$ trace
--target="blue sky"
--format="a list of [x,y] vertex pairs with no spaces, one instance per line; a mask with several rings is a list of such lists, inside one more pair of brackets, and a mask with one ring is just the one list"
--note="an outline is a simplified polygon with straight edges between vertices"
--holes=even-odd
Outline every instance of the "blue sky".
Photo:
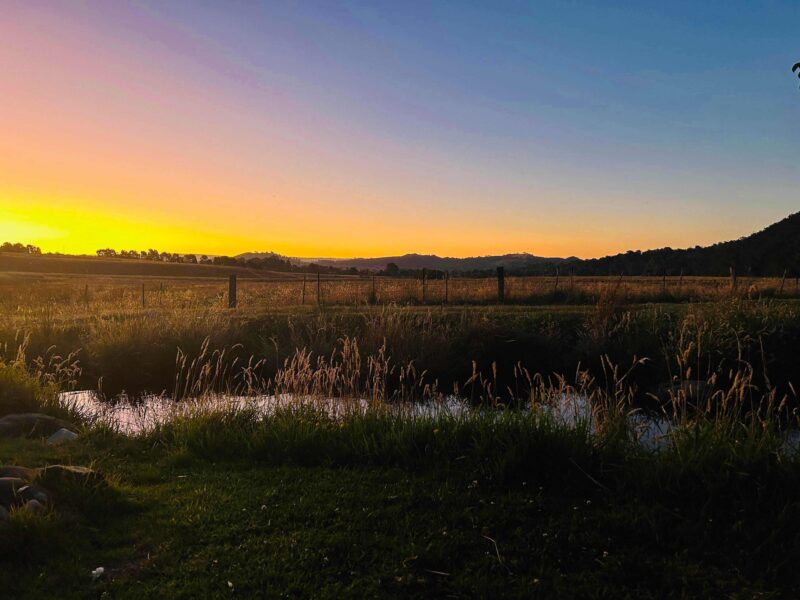
[[[789,69],[800,57],[800,2],[150,2],[125,4],[89,3],[74,11],[58,4],[42,5],[35,16],[62,22],[136,64],[136,76],[153,68],[172,82],[163,89],[165,99],[191,89],[206,111],[185,116],[147,101],[136,88],[126,91],[127,103],[158,114],[161,126],[185,120],[173,135],[193,137],[192,128],[217,128],[227,134],[217,159],[211,151],[202,160],[227,165],[208,185],[221,198],[228,184],[247,191],[238,204],[256,221],[279,210],[305,250],[314,254],[368,254],[387,250],[474,254],[513,250],[591,256],[632,248],[694,245],[742,235],[798,210],[800,139],[800,82]],[[334,213],[353,226],[349,245],[315,246],[326,219],[308,231],[296,224]],[[286,238],[273,231],[265,240],[246,230],[240,243],[287,251]],[[419,233],[408,235],[413,219],[432,221]],[[168,202],[154,218],[172,219]],[[449,224],[462,238],[440,231]],[[294,221],[286,206],[299,208]]]

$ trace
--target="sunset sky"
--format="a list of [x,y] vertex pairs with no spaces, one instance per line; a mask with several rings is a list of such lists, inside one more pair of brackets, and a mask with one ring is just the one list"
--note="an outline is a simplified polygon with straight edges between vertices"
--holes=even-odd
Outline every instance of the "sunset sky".
[[391,255],[414,252],[461,256],[525,251],[548,256],[596,256],[631,249],[692,246],[742,236],[800,209],[800,81],[789,69],[800,57],[800,2],[634,2],[530,2],[438,2],[72,1],[0,0],[0,240],[36,244],[46,251],[90,253],[101,247],[223,254],[269,250],[292,256],[330,257]]

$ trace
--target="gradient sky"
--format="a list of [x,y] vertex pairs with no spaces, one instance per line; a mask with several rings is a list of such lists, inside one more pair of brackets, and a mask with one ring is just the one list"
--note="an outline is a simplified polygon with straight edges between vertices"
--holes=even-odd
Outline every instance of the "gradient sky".
[[45,251],[87,252],[106,247],[223,254],[265,249],[296,256],[371,256],[417,252],[461,256],[526,251],[542,255],[596,256],[634,248],[681,247],[740,237],[800,209],[800,82],[789,67],[800,59],[800,2],[419,2],[143,1],[137,2],[0,0],[0,240],[39,244]]

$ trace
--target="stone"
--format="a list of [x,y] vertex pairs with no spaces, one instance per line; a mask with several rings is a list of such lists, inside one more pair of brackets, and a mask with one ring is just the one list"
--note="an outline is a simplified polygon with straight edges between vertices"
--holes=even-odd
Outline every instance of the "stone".
[[61,419],[47,415],[36,413],[20,413],[18,414],[10,414],[0,418],[0,437],[43,436],[49,436],[61,429],[66,429],[75,430],[75,426]]
[[22,501],[27,502],[34,500],[40,502],[43,506],[49,504],[51,500],[49,491],[40,485],[35,484],[31,484],[22,487],[17,490],[17,494],[21,499]]
[[4,467],[0,467],[0,477],[15,477],[23,480],[27,482],[34,481],[38,471],[39,470],[21,466],[8,466]]
[[50,465],[39,470],[36,481],[46,487],[57,491],[60,485],[77,485],[83,487],[98,487],[106,484],[105,477],[99,472],[89,468],[85,467],[69,465]]
[[2,477],[0,480],[0,505],[6,508],[10,508],[20,503],[20,499],[18,495],[19,488],[24,487],[26,482],[21,479],[14,477]]
[[80,437],[76,433],[65,428],[61,428],[50,436],[46,441],[51,444],[56,444],[61,443],[67,441],[71,441]]
[[26,502],[24,506],[29,510],[36,513],[40,513],[45,511],[45,505],[41,503],[35,499],[31,499]]

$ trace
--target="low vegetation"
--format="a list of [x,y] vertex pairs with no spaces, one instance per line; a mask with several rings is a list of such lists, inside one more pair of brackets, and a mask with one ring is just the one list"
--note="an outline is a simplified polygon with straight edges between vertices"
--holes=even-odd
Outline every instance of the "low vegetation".
[[[0,415],[25,409],[82,421],[78,440],[55,446],[36,439],[0,439],[0,466],[69,463],[93,466],[111,482],[107,493],[76,490],[42,515],[16,508],[0,534],[0,588],[14,597],[229,597],[233,594],[308,597],[580,597],[791,596],[800,593],[795,567],[800,538],[800,454],[797,443],[796,340],[800,338],[800,305],[788,299],[732,297],[713,303],[635,305],[606,294],[595,304],[548,307],[367,306],[275,309],[125,306],[94,312],[78,303],[42,304],[3,312],[0,322]],[[130,395],[163,391],[180,403],[195,398],[197,410],[181,411],[138,432],[123,433],[113,423],[54,402],[58,390],[96,388],[110,400],[123,390]],[[219,394],[286,399],[278,408],[266,412],[253,403],[219,404]],[[556,409],[566,398],[586,408],[566,417]],[[665,424],[653,440],[642,427],[645,417]],[[473,408],[446,404],[454,392]],[[437,410],[406,410],[410,403],[444,407]]]

